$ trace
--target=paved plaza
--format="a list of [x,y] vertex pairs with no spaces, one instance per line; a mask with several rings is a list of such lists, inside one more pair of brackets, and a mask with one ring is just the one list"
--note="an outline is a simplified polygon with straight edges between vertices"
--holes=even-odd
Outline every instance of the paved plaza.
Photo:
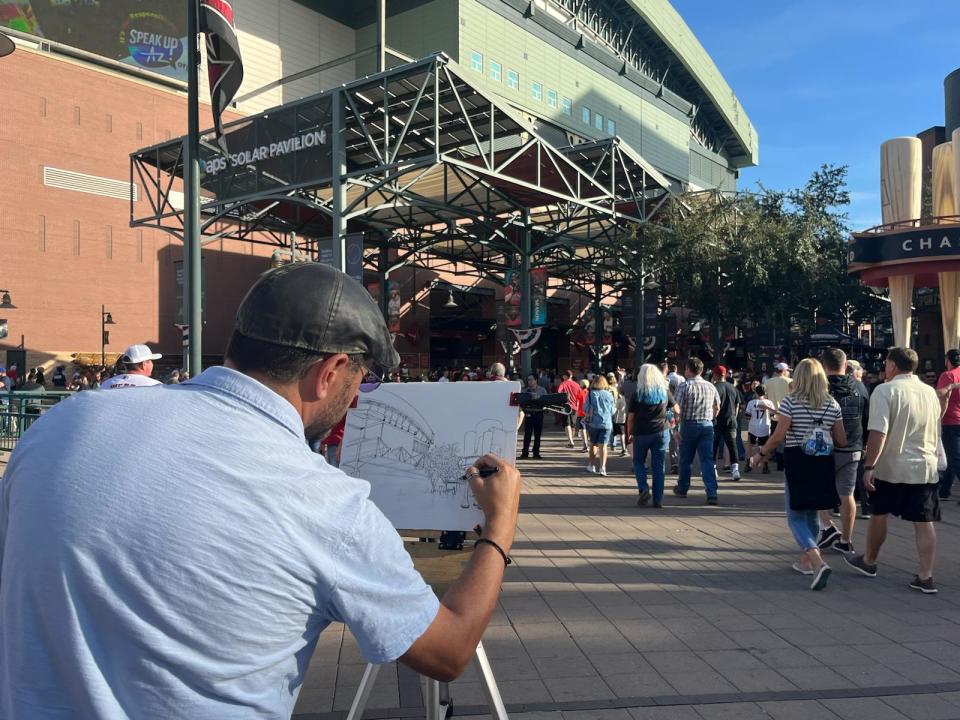
[[[936,573],[940,594],[928,597],[906,587],[916,569],[912,527],[893,518],[876,579],[859,576],[832,550],[825,556],[835,570],[827,590],[818,593],[807,590],[808,580],[789,569],[798,554],[783,517],[782,474],[748,474],[740,483],[722,482],[719,507],[707,507],[697,478],[686,500],[667,493],[664,509],[638,508],[629,458],[612,457],[608,478],[585,473],[585,455],[567,448],[559,432],[545,436],[543,461],[525,461],[520,525],[500,604],[483,639],[511,718],[546,720],[682,720],[736,718],[887,720],[960,718],[960,576],[957,562],[960,539],[960,506],[945,502]],[[300,720],[333,720],[345,717],[365,664],[353,639],[340,625],[323,633],[294,716]],[[380,672],[365,718],[422,717],[419,678],[406,668],[393,666]],[[489,715],[474,668],[450,686],[456,717]],[[867,522],[860,520],[854,536],[857,547],[862,547]]]

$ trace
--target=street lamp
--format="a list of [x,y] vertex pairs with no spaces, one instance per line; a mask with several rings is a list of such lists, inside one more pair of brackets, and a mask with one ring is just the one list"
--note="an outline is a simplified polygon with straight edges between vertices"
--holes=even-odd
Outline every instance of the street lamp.
[[12,304],[10,292],[4,289],[0,289],[0,309],[17,309],[16,305]]
[[112,325],[116,324],[112,317],[111,313],[105,310],[105,306],[101,304],[101,367],[105,367],[105,347],[109,342],[109,333],[106,329],[106,325]]

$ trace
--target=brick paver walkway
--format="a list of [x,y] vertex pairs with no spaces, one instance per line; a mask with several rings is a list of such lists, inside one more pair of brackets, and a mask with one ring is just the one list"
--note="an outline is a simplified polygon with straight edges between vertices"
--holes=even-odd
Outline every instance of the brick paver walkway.
[[[584,456],[564,448],[558,433],[545,438],[545,460],[522,465],[525,481],[519,530],[500,605],[483,640],[512,718],[544,720],[670,720],[774,718],[778,720],[960,718],[960,575],[957,568],[960,506],[945,502],[936,577],[941,593],[926,597],[906,587],[916,568],[912,526],[892,518],[877,579],[856,575],[833,550],[827,557],[835,570],[827,591],[816,593],[789,567],[798,554],[782,517],[782,475],[747,475],[741,483],[722,482],[719,507],[706,507],[698,479],[686,500],[667,494],[664,509],[638,508],[629,459],[612,458],[608,478],[584,473]],[[323,633],[296,710],[298,720],[334,720],[345,716],[364,666],[353,638],[338,625]],[[365,718],[422,717],[417,675],[396,665],[381,672]],[[474,670],[450,685],[456,716],[488,715]],[[854,542],[862,546],[867,521],[860,520]]]

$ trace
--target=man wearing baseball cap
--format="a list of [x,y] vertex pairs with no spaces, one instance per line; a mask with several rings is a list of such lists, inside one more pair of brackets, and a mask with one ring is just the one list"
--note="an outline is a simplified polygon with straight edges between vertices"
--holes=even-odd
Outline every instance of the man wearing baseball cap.
[[[4,719],[70,717],[210,717],[240,719],[289,717],[321,631],[333,621],[347,624],[367,661],[381,664],[398,658],[417,671],[444,681],[454,679],[470,660],[493,611],[514,535],[519,497],[519,473],[499,459],[486,455],[467,471],[476,500],[485,513],[483,536],[464,572],[440,602],[416,571],[396,531],[369,498],[369,483],[346,475],[310,450],[306,440],[322,436],[342,418],[368,372],[397,366],[399,359],[380,311],[361,284],[329,266],[302,262],[264,272],[241,303],[222,367],[211,368],[187,382],[138,393],[83,393],[50,409],[17,444],[0,487],[0,714]],[[107,429],[136,428],[135,442],[124,442]]]
[[[780,404],[790,391],[790,366],[784,362],[779,362],[774,367],[774,375],[764,384],[768,400],[772,402],[777,410]],[[774,452],[778,470],[783,470],[783,447],[782,445]],[[777,418],[775,414],[771,422],[771,435],[776,432]]]
[[112,389],[157,386],[163,384],[151,377],[154,366],[154,360],[161,359],[162,355],[158,353],[153,353],[146,344],[137,344],[129,347],[125,350],[119,361],[119,365],[123,368],[124,372],[109,379],[101,384],[101,389]]

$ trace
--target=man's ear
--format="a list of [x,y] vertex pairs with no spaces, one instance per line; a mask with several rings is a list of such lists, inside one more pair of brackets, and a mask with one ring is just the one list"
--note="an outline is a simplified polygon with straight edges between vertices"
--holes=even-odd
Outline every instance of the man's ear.
[[342,353],[333,355],[313,365],[303,379],[301,383],[301,391],[308,401],[316,401],[335,396],[339,388],[346,380],[351,361],[348,355]]

